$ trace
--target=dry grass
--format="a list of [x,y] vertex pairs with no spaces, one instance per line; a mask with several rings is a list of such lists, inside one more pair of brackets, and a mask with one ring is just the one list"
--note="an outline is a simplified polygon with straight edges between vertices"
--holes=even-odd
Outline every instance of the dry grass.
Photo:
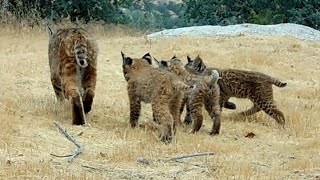
[[[61,104],[56,102],[49,78],[49,71],[47,53],[48,38],[44,30],[12,29],[3,26],[0,30],[0,78],[0,111],[1,115],[0,128],[0,177],[24,179],[140,179],[297,179],[318,179],[320,174],[319,156],[320,140],[320,103],[320,60],[320,43],[303,41],[288,37],[248,37],[244,36],[228,38],[216,37],[187,37],[148,41],[143,37],[126,36],[125,33],[113,33],[96,30],[94,34],[98,41],[100,50],[98,62],[98,80],[93,110],[88,116],[88,121],[92,127],[81,127],[71,126],[70,108],[67,102]],[[275,99],[287,118],[286,129],[279,129],[274,120],[262,113],[246,118],[239,116],[237,112],[249,108],[250,104],[247,100],[230,99],[238,105],[237,111],[224,110],[222,124],[221,134],[213,138],[207,135],[211,125],[209,117],[205,114],[205,126],[196,134],[188,134],[188,127],[179,127],[176,142],[169,145],[161,144],[156,138],[158,133],[151,128],[151,107],[144,104],[140,121],[147,124],[146,128],[133,129],[129,127],[128,118],[129,114],[127,93],[121,67],[121,50],[135,58],[149,52],[157,58],[169,58],[174,54],[184,59],[188,54],[194,57],[199,53],[210,65],[225,68],[235,68],[260,71],[276,77],[288,83],[288,87],[282,89],[274,87]],[[53,121],[59,121],[79,141],[85,145],[84,153],[77,157],[73,163],[67,163],[67,159],[52,157],[50,153],[67,154],[75,148],[53,125]],[[182,163],[156,161],[179,155],[210,151],[216,154],[211,157],[199,157],[186,160]],[[136,163],[138,158],[152,160],[149,165]],[[257,135],[253,138],[246,138],[245,135],[251,131]]]

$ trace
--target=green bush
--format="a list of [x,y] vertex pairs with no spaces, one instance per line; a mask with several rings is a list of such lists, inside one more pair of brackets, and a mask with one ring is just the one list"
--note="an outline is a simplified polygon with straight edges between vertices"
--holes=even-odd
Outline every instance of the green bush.
[[[27,19],[36,22],[43,19],[54,21],[60,21],[61,19],[68,18],[73,22],[79,20],[84,22],[95,21],[104,21],[105,23],[124,24],[141,29],[157,30],[167,28],[174,28],[186,26],[201,25],[227,25],[245,23],[267,24],[290,23],[294,23],[306,25],[314,28],[320,30],[320,0],[219,0],[183,0],[182,3],[168,2],[168,3],[149,0],[56,0],[52,1],[44,0],[3,0],[8,4],[6,8],[17,20],[22,20]],[[0,13],[4,11],[0,9]]]
[[85,1],[71,0],[57,0],[53,1],[43,0],[9,0],[9,11],[18,19],[34,18],[47,19],[54,21],[58,21],[64,18],[69,17],[71,21],[82,20],[85,22],[92,20],[102,20],[108,23],[123,23],[125,18],[122,13],[114,3],[110,0],[89,0]]
[[184,4],[183,12],[181,17],[185,19],[190,23],[198,25],[202,25],[206,24],[213,25],[224,25],[246,23],[267,24],[290,23],[296,23],[305,25],[320,30],[319,24],[320,0],[293,0],[289,1],[285,0],[248,0],[244,1],[240,0],[183,0]]
[[126,14],[128,21],[127,23],[131,26],[141,29],[157,30],[165,28],[173,28],[185,26],[186,22],[181,18],[179,18],[182,9],[181,4],[177,4],[172,2],[166,3],[158,3],[156,4],[150,1],[144,1],[139,3],[133,4],[126,9]]

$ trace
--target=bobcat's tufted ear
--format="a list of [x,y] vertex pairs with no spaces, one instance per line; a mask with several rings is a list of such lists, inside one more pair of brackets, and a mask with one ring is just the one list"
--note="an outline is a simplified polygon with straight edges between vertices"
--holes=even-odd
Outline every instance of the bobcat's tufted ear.
[[123,65],[131,65],[133,61],[132,58],[128,57],[121,51],[121,53],[123,61]]
[[171,59],[172,61],[172,59],[176,59],[177,58],[175,54]]
[[153,56],[153,58],[156,62],[159,67],[168,67],[168,62],[166,61],[161,60],[159,61],[155,58]]
[[122,59],[123,57],[123,60],[126,56],[121,50]]
[[146,54],[141,58],[147,60],[147,61],[151,66],[152,62],[152,58],[150,54],[151,53],[148,53]]
[[168,62],[166,61],[161,60],[159,65],[162,67],[169,67]]
[[194,63],[199,64],[203,64],[203,62],[200,56],[198,54],[197,56],[194,60]]
[[189,55],[187,57],[188,63],[194,62],[193,61]]
[[203,72],[206,68],[206,66],[203,61],[201,57],[198,55],[194,60],[193,65],[194,63],[194,66],[198,72]]

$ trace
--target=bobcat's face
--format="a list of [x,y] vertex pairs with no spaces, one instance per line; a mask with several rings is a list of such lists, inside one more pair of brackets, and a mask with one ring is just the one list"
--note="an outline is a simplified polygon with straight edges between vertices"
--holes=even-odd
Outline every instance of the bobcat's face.
[[175,68],[183,68],[183,65],[181,61],[174,56],[175,57],[172,57],[169,61],[165,61],[163,60],[157,61],[155,58],[155,60],[157,63],[159,67],[159,68],[168,70],[169,71]]
[[88,66],[88,55],[86,42],[84,40],[80,39],[75,42],[74,49],[74,55],[76,59],[77,63],[80,67],[84,68]]
[[142,58],[133,58],[126,56],[122,51],[121,53],[123,62],[122,66],[124,75],[126,78],[127,81],[129,77],[125,76],[131,72],[137,72],[144,68],[149,67],[151,67],[152,61],[151,62],[151,57],[149,53],[145,54]]
[[168,63],[169,71],[173,72],[178,75],[179,75],[186,70],[185,69],[185,68],[183,64],[180,59],[179,59],[174,56],[175,57],[173,57],[168,61],[167,61]]
[[185,68],[189,70],[193,70],[199,73],[201,73],[205,71],[206,67],[206,65],[202,62],[204,61],[200,58],[199,54],[193,61],[188,55],[187,58],[188,62],[185,66]]

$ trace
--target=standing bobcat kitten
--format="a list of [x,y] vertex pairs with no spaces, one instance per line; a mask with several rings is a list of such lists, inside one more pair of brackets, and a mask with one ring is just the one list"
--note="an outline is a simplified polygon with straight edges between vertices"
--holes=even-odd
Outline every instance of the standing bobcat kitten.
[[53,33],[49,26],[47,26],[50,38],[48,51],[51,80],[57,99],[61,101],[66,98],[69,99],[72,107],[72,124],[78,125],[82,125],[86,124],[85,114],[91,110],[94,96],[95,94],[96,79],[97,53],[98,49],[95,41],[91,35],[82,28],[72,28],[60,29]]
[[279,87],[285,87],[287,83],[284,83],[276,79],[265,74],[259,72],[239,70],[233,69],[227,69],[207,68],[202,59],[198,56],[193,60],[188,56],[188,62],[185,66],[188,71],[197,74],[209,74],[213,70],[217,70],[222,78],[218,82],[220,87],[220,91],[221,99],[222,103],[226,102],[230,97],[245,98],[250,99],[253,103],[253,107],[248,110],[241,112],[242,115],[248,116],[253,114],[262,110],[277,121],[279,124],[284,125],[285,121],[285,118],[283,114],[277,107],[274,101],[273,96],[273,92],[272,85]]
[[175,125],[180,119],[180,107],[183,96],[181,92],[189,89],[189,87],[185,84],[176,76],[155,68],[151,66],[151,57],[149,53],[140,58],[132,58],[128,57],[122,53],[123,64],[122,66],[125,79],[127,82],[127,88],[130,104],[130,123],[133,128],[137,125],[141,109],[141,102],[150,103],[151,102],[154,120],[161,125],[160,134],[160,141],[170,142],[175,132]]
[[[189,85],[194,85],[195,89],[191,92],[186,93],[184,98],[187,108],[187,113],[185,121],[189,121],[193,120],[193,127],[192,132],[194,133],[200,130],[203,122],[202,107],[204,105],[206,110],[209,114],[213,121],[212,131],[210,131],[210,135],[214,135],[219,134],[220,130],[221,118],[221,106],[219,103],[219,88],[217,82],[219,76],[218,72],[214,70],[210,72],[210,75],[206,76],[192,74],[186,71],[181,61],[174,56],[171,60],[167,61],[157,61],[160,68],[164,69],[177,75],[186,83]],[[182,107],[185,105],[183,103]]]

